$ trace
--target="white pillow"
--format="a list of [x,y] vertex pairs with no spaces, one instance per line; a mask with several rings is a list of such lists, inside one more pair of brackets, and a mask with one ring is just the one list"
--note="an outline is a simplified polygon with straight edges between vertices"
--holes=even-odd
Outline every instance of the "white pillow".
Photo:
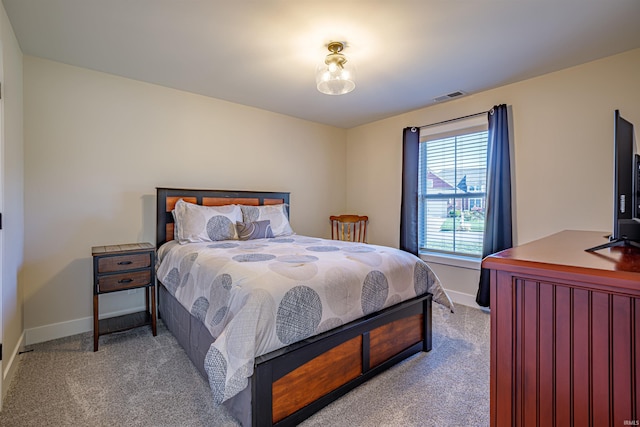
[[269,220],[274,237],[285,236],[294,234],[289,222],[285,204],[279,204],[275,205],[251,206],[241,205],[243,217],[243,222],[253,222],[265,220]]
[[193,242],[203,242],[225,240],[238,239],[235,225],[237,221],[242,221],[242,211],[238,205],[211,206],[202,206],[186,202],[181,199],[176,204],[173,214],[175,221],[175,239],[181,244]]

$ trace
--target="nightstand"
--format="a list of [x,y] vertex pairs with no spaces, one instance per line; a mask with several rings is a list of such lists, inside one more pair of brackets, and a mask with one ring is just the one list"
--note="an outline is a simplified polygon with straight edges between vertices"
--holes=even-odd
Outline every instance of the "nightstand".
[[[151,325],[153,336],[156,336],[156,306],[155,247],[149,243],[134,243],[129,244],[92,247],[94,282],[93,294],[94,352],[98,350],[98,344],[99,336],[122,331],[146,325]],[[145,288],[145,311],[99,320],[99,295],[107,293],[129,290],[139,288]]]

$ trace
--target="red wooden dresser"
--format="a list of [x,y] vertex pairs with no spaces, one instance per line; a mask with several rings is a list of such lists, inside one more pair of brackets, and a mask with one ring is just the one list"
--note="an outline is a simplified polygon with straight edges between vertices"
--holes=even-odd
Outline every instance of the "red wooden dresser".
[[557,234],[492,255],[483,260],[482,266],[491,271],[491,426],[614,426],[639,425],[640,415],[640,280],[640,250],[626,248],[613,248],[591,253],[584,250],[606,242],[603,232],[564,231]]

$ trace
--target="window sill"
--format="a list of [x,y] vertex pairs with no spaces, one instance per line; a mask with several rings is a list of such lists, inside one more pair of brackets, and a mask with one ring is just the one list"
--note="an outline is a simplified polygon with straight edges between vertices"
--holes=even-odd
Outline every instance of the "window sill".
[[429,263],[440,264],[450,266],[475,270],[481,270],[481,259],[479,258],[468,257],[456,255],[451,255],[429,252],[420,252],[420,258]]

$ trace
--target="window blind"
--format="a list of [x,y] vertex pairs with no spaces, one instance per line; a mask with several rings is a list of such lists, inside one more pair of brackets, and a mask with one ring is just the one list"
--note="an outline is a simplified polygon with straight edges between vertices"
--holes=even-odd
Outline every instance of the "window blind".
[[421,135],[419,166],[419,244],[423,250],[481,257],[484,225],[486,186],[487,137],[486,124],[437,132],[432,130],[428,135]]

